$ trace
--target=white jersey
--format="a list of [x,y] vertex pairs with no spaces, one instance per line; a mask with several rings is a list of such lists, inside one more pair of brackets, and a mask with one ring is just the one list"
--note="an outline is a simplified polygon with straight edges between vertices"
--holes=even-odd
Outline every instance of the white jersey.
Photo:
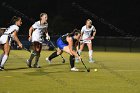
[[8,28],[7,28],[3,35],[0,37],[0,44],[5,44],[7,41],[8,39],[9,45],[11,43],[11,39],[14,39],[13,34],[14,31],[18,31],[17,32],[19,31],[19,27],[16,25],[12,25]]
[[45,32],[46,31],[48,27],[48,23],[47,23],[43,25],[41,25],[40,21],[36,21],[38,22],[35,22],[32,26],[34,30],[32,34],[32,42],[38,42],[42,43],[43,41],[42,37]]
[[19,27],[16,25],[11,25],[9,28],[8,27],[4,33],[5,35],[8,34],[13,38],[11,39],[15,39],[13,37],[13,32],[16,31],[18,32],[19,31]]
[[91,33],[95,31],[95,28],[92,24],[91,28],[87,29],[86,26],[86,25],[82,27],[81,32],[82,34],[83,32],[82,39],[82,40],[86,39],[90,37],[91,37]]

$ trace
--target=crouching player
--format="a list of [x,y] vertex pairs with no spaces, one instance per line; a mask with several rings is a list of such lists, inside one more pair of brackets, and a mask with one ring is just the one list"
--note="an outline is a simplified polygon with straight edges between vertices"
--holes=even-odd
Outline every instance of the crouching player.
[[8,58],[10,51],[11,41],[14,40],[16,41],[20,49],[21,47],[22,49],[22,45],[18,38],[18,34],[17,34],[19,30],[19,26],[21,26],[22,22],[20,17],[18,17],[14,16],[11,21],[9,28],[6,29],[4,33],[0,38],[0,44],[3,50],[3,52],[0,57],[0,70],[4,70],[4,66]]
[[47,58],[46,59],[47,62],[48,60],[49,64],[52,60],[54,58],[61,54],[62,54],[63,51],[69,54],[70,56],[70,61],[71,71],[78,71],[80,70],[76,68],[75,65],[75,57],[79,58],[80,61],[81,59],[78,55],[76,51],[73,49],[76,48],[78,46],[78,42],[80,38],[81,35],[79,30],[75,29],[74,30],[72,33],[68,33],[60,37],[57,41],[57,47],[58,47],[57,51],[53,53]]

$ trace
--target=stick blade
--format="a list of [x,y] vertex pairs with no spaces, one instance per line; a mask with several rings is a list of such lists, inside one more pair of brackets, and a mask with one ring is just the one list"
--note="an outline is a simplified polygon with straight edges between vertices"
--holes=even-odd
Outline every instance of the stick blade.
[[90,68],[89,69],[88,67],[87,72],[90,72]]

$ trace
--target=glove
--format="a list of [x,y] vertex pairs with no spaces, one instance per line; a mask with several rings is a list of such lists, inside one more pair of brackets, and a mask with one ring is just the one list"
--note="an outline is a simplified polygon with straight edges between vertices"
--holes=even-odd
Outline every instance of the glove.
[[21,43],[16,47],[19,48],[23,48],[23,45]]
[[30,35],[28,39],[30,42],[32,38]]
[[46,40],[50,41],[48,40],[50,40],[50,36],[48,34],[46,37]]

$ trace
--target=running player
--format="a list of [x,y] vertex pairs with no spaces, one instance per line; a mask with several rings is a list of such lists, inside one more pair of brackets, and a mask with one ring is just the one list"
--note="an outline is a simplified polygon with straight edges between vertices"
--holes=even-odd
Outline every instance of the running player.
[[48,30],[48,25],[47,21],[48,17],[46,13],[41,13],[40,16],[40,20],[36,22],[30,27],[29,32],[29,42],[30,40],[33,44],[33,50],[31,54],[29,60],[28,58],[27,63],[28,67],[32,67],[32,62],[32,61],[35,56],[35,64],[33,66],[35,68],[40,68],[39,64],[38,63],[40,55],[41,50],[42,48],[42,44],[44,40],[44,33],[46,38],[46,39],[50,39],[50,35],[49,37],[48,32],[47,28]]
[[[80,55],[86,43],[87,47],[88,45],[89,55],[89,62],[91,63],[95,62],[93,59],[93,52],[92,45],[92,41],[94,38],[96,33],[96,29],[95,28],[92,24],[92,21],[89,19],[86,20],[86,25],[82,27],[81,32],[81,36],[82,34],[81,39],[82,41],[80,45],[80,50],[79,48],[78,52]],[[75,61],[78,62],[77,58]]]
[[57,44],[58,48],[56,52],[52,53],[47,59],[46,57],[46,62],[47,60],[50,64],[51,62],[51,60],[61,54],[62,54],[63,50],[64,51],[69,54],[70,54],[70,59],[71,71],[78,71],[80,70],[76,68],[74,63],[75,61],[75,57],[79,58],[80,60],[80,58],[74,49],[74,47],[77,47],[78,46],[78,42],[80,38],[81,35],[79,30],[75,29],[74,30],[72,33],[68,33],[62,36],[57,40]]
[[6,29],[4,33],[0,38],[0,44],[3,50],[3,52],[0,57],[0,70],[4,70],[4,65],[6,62],[8,58],[10,51],[11,41],[14,40],[16,41],[20,49],[21,47],[22,49],[22,45],[18,38],[18,34],[17,34],[19,30],[19,26],[21,26],[22,22],[20,17],[18,17],[14,16],[11,21],[11,23],[9,27],[9,28]]

